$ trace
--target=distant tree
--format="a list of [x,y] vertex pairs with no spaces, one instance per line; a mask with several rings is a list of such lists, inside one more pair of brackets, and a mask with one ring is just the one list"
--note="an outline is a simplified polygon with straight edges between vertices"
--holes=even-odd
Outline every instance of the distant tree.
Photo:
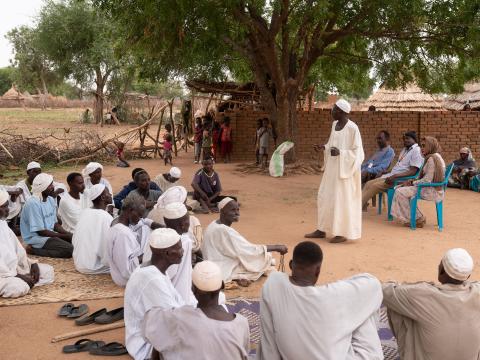
[[0,96],[2,96],[5,92],[9,90],[12,85],[14,81],[13,72],[14,74],[14,69],[11,67],[3,67],[5,68],[0,68]]

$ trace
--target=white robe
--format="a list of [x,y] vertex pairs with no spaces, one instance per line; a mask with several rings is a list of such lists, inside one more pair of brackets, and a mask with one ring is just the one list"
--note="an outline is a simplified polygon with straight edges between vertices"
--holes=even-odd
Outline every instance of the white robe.
[[370,274],[360,274],[347,279],[320,286],[297,286],[292,284],[287,273],[272,272],[263,286],[260,305],[261,339],[257,352],[257,360],[288,360],[295,359],[322,360],[326,359],[365,360],[380,360],[384,358],[375,322],[382,300],[382,291],[380,282]]
[[58,216],[62,222],[62,227],[68,232],[72,233],[74,232],[82,210],[83,200],[83,194],[81,194],[79,199],[73,198],[67,191],[62,197],[58,209]]
[[221,268],[224,281],[228,282],[239,279],[245,279],[253,281],[258,280],[271,267],[272,259],[271,253],[267,252],[267,247],[264,245],[256,245],[249,242],[233,228],[214,221],[207,227],[203,237],[202,253],[205,260],[213,261]]
[[[74,248],[72,257],[74,261],[75,267],[79,272],[87,274],[94,274],[109,273],[110,269],[107,253],[107,237],[113,218],[107,211],[96,209],[86,209],[81,212],[72,240],[72,244]],[[61,202],[65,201],[62,198]]]
[[[349,120],[343,129],[335,132],[337,121],[333,121],[330,137],[325,147],[324,156],[324,171],[318,193],[317,203],[318,209],[318,220],[317,229],[329,233],[333,236],[342,236],[352,240],[361,238],[362,214],[361,167],[364,157],[363,147],[360,132],[356,124]],[[330,150],[333,146],[340,150],[340,156],[331,156]]]
[[[16,184],[16,188],[20,188],[24,191],[23,192],[19,197],[21,205],[23,206],[29,198],[33,195],[29,189],[28,185],[26,183],[26,179],[24,179],[20,181]],[[66,187],[63,183],[53,181],[54,188],[55,190],[62,189],[65,191],[58,196],[62,197],[67,192],[67,188]]]
[[[25,250],[13,232],[4,220],[0,220],[0,297],[13,298],[23,296],[30,292],[30,287],[26,282],[16,277],[17,274],[26,275],[30,274],[31,265],[37,262],[28,258]],[[40,272],[40,277],[39,282],[34,286],[39,286],[52,283],[54,280],[54,269],[50,265],[44,264],[38,264]]]

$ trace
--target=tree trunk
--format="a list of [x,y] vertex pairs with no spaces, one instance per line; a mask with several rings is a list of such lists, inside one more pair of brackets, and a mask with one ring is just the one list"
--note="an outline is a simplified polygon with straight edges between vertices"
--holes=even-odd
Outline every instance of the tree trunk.
[[98,77],[97,75],[96,86],[95,98],[94,109],[94,115],[95,123],[98,124],[100,123],[102,127],[103,125],[103,116],[104,98],[103,94],[105,83],[102,76]]

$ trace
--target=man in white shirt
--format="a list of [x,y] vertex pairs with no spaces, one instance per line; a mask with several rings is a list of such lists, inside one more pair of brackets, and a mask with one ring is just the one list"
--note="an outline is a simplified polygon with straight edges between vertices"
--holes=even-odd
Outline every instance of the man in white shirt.
[[154,179],[154,182],[158,185],[162,192],[166,191],[170,188],[174,186],[177,181],[180,180],[182,173],[180,169],[176,167],[171,167],[168,173],[162,174],[157,175]]
[[67,177],[67,183],[69,186],[69,192],[64,193],[59,204],[58,211],[58,216],[62,222],[62,227],[69,232],[73,233],[74,231],[81,213],[83,204],[83,193],[85,186],[83,176],[79,173],[70,173]]

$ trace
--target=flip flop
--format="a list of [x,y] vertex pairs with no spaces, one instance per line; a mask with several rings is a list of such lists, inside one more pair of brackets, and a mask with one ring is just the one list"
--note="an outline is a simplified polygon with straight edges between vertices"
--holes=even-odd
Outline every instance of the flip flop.
[[88,305],[84,304],[82,304],[77,307],[72,308],[70,312],[67,316],[67,318],[77,318],[82,316],[88,313],[89,310]]
[[98,324],[109,324],[115,322],[124,318],[124,308],[122,307],[107,312],[101,315],[96,317],[94,321]]
[[60,308],[58,312],[58,316],[66,316],[70,314],[72,309],[76,306],[72,303],[66,303]]
[[95,318],[107,312],[106,308],[103,308],[95,312],[90,315],[75,320],[76,325],[80,326],[87,325],[91,324],[95,322]]
[[114,356],[118,356],[120,355],[127,354],[128,352],[126,348],[123,344],[116,342],[111,342],[99,348],[95,348],[90,350],[89,353],[92,355]]
[[66,353],[76,353],[80,352],[89,351],[93,349],[97,349],[102,347],[105,346],[105,342],[101,341],[93,341],[89,339],[80,339],[82,340],[78,340],[75,344],[71,345],[67,345],[63,347],[63,352]]

